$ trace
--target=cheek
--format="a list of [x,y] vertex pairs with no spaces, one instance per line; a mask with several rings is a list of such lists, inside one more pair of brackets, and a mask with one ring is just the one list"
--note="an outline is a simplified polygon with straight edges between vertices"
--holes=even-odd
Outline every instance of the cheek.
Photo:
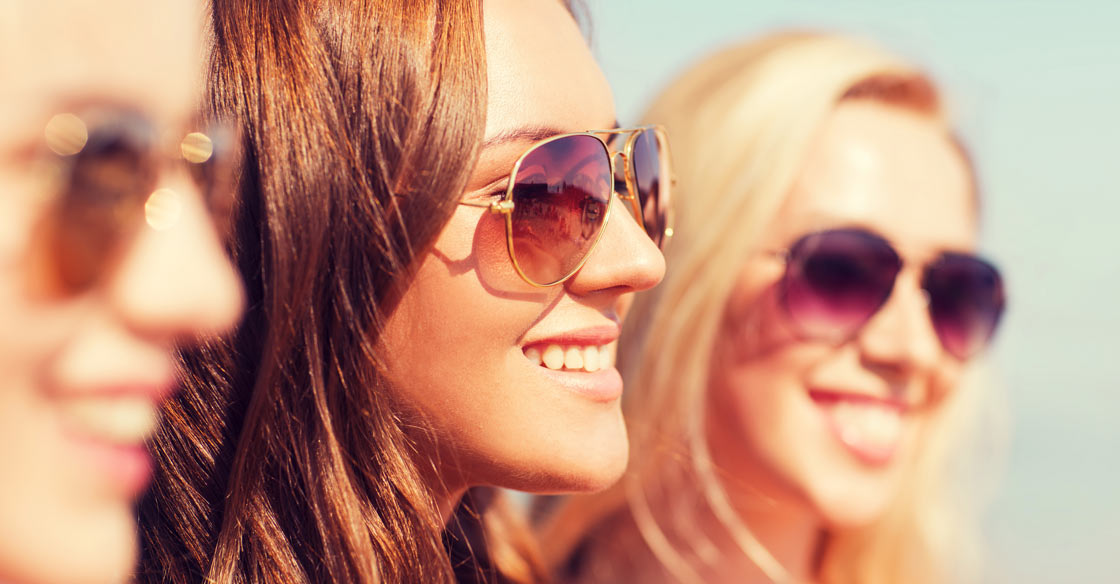
[[487,212],[480,220],[474,234],[473,240],[464,249],[470,253],[470,269],[477,271],[479,280],[495,290],[514,289],[519,280],[509,257],[505,217]]
[[745,363],[755,360],[766,359],[769,354],[775,353],[799,342],[793,329],[789,324],[785,309],[780,300],[777,281],[772,279],[760,279],[746,272],[726,303],[722,334],[726,357],[735,363]]
[[518,335],[513,315],[496,310],[492,297],[480,286],[472,270],[455,276],[451,267],[433,253],[425,259],[416,279],[389,320],[381,346],[388,362],[389,380],[408,402],[432,406],[470,396],[457,396],[445,390],[453,382],[488,376],[504,357],[502,348],[509,349]]
[[511,298],[527,298],[540,295],[540,289],[529,286],[518,274],[509,253],[508,234],[505,216],[486,212],[477,222],[470,241],[447,241],[437,245],[437,251],[449,250],[446,255],[453,256],[455,248],[461,251],[457,254],[464,259],[460,263],[461,269],[472,272],[480,285],[493,295],[504,295]]
[[504,222],[500,216],[487,214],[481,217],[458,211],[438,238],[431,252],[424,256],[416,275],[388,321],[382,344],[390,363],[390,379],[398,388],[423,387],[415,397],[422,399],[451,380],[492,375],[516,344],[517,340],[540,314],[546,294],[529,289],[516,275],[506,253]]
[[379,348],[386,358],[389,383],[406,412],[419,415],[436,432],[435,441],[424,448],[431,453],[453,454],[457,457],[464,451],[486,451],[492,442],[509,441],[508,418],[514,406],[509,397],[527,363],[518,340],[541,315],[546,299],[538,292],[509,293],[497,287],[498,283],[512,289],[511,280],[520,281],[510,266],[504,247],[504,228],[500,221],[481,221],[477,236],[465,236],[455,231],[470,224],[452,222],[441,236],[433,251],[424,258],[416,276],[389,319]]
[[716,408],[733,414],[746,447],[768,452],[758,454],[771,458],[782,458],[794,453],[807,436],[803,433],[813,413],[804,380],[813,366],[825,357],[821,348],[789,343],[744,360],[734,359],[737,347],[732,343],[722,349],[724,356],[715,362],[712,384]]
[[804,382],[814,366],[828,357],[829,348],[796,340],[789,332],[770,292],[765,292],[747,304],[730,303],[721,333],[713,354],[709,418],[718,436],[713,455],[738,468],[737,474],[748,483],[770,491],[790,489],[806,457],[805,450],[816,441],[819,426]]
[[4,161],[0,161],[0,187],[4,192],[4,196],[0,197],[0,272],[14,268],[18,259],[26,253],[27,243],[30,239],[32,227],[42,215],[42,211],[45,207],[43,197],[36,197],[35,193],[43,192],[48,186],[34,180],[25,173],[18,174],[4,170],[3,165]]
[[953,392],[957,391],[965,372],[964,364],[944,351],[942,351],[940,360],[930,370],[926,385],[928,394],[927,398],[928,406],[942,410],[943,403],[952,396]]

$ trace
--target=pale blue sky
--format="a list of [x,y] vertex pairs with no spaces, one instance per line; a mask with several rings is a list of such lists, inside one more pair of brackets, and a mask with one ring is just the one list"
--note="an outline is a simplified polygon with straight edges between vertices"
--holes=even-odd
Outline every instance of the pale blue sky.
[[1111,1],[943,0],[939,1],[803,0],[586,0],[591,12],[593,48],[614,88],[621,121],[634,121],[654,92],[692,61],[722,45],[769,30],[794,27],[855,33],[873,40],[927,68],[947,92],[957,121],[978,162],[985,193],[984,251],[1000,263],[1010,284],[1010,306],[993,357],[1008,390],[1014,432],[1002,489],[987,519],[992,555],[988,582],[1036,584],[1116,581],[1113,555],[1120,544],[1120,311],[1120,160],[1120,4]]

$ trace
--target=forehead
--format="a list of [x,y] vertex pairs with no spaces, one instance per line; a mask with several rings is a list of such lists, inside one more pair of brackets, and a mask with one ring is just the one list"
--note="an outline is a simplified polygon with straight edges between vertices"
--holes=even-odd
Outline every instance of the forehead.
[[558,0],[487,0],[484,4],[484,26],[488,75],[487,137],[528,126],[554,128],[567,131],[579,131],[612,125],[615,117],[611,91],[571,15]]
[[0,6],[0,125],[6,136],[42,123],[59,108],[84,99],[110,100],[133,106],[160,120],[182,120],[197,102],[201,57],[202,3],[191,0],[115,0],[108,2],[93,0],[13,0]]
[[972,250],[975,246],[977,223],[974,187],[970,169],[940,120],[914,112],[869,101],[843,102],[834,110],[819,132],[777,221],[787,241],[806,232],[840,226],[863,226],[879,232],[890,240],[905,254],[924,255],[943,250]]

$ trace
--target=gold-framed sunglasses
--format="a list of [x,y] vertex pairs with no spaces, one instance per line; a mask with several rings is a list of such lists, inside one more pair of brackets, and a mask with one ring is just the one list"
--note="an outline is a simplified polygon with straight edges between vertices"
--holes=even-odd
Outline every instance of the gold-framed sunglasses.
[[44,128],[43,158],[52,183],[48,188],[48,208],[36,231],[36,255],[45,290],[60,296],[83,292],[103,275],[120,250],[145,224],[156,230],[168,229],[177,222],[182,208],[178,192],[160,186],[161,176],[176,164],[184,169],[200,189],[220,235],[224,237],[233,196],[236,166],[241,157],[237,132],[223,124],[207,124],[205,131],[173,130],[165,132],[143,113],[119,104],[100,104],[53,116]]
[[[504,215],[509,256],[519,276],[534,287],[555,286],[569,279],[583,266],[601,237],[610,214],[612,195],[616,192],[639,224],[660,248],[673,234],[671,194],[673,180],[666,134],[662,126],[647,126],[588,131],[556,135],[535,143],[515,161],[503,199],[488,203],[461,201],[462,205],[486,208],[492,213]],[[612,152],[610,143],[624,138],[621,149]]]

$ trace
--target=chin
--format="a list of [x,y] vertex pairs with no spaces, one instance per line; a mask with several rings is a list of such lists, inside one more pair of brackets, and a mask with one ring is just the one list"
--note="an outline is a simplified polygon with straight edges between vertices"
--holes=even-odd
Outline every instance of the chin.
[[880,521],[888,512],[895,497],[896,492],[878,489],[856,489],[837,492],[814,494],[812,503],[823,523],[830,528],[844,530],[866,528]]
[[553,493],[592,493],[604,490],[618,482],[626,471],[629,459],[629,438],[620,412],[616,409],[609,418],[594,426],[592,431],[578,432],[568,432],[567,443],[550,455],[554,478],[552,485],[544,490]]
[[622,477],[627,467],[628,453],[628,447],[623,447],[621,455],[615,457],[611,460],[605,460],[600,464],[585,469],[566,491],[570,493],[593,493],[605,490],[619,481]]
[[572,460],[572,466],[575,470],[571,483],[565,491],[572,493],[593,493],[607,489],[619,481],[627,470],[629,459],[629,442],[625,426],[621,422],[616,429],[612,438],[599,441],[580,452]]
[[16,550],[18,556],[13,563],[0,558],[0,582],[9,577],[22,584],[122,584],[129,581],[137,559],[137,539],[132,514],[126,511],[113,518],[82,526],[79,521],[54,529],[40,525],[37,541],[24,541],[26,548]]
[[624,429],[617,438],[606,443],[600,442],[597,447],[589,445],[577,450],[569,448],[561,452],[554,452],[542,459],[524,465],[521,471],[512,473],[513,482],[500,485],[513,489],[538,494],[563,494],[592,493],[605,490],[620,480],[627,468],[629,445]]
[[[106,529],[100,532],[96,537],[88,539],[84,561],[85,570],[77,562],[69,566],[71,573],[64,582],[76,584],[114,584],[128,582],[136,564],[138,553],[138,542],[133,518],[131,514],[113,526],[112,530]],[[110,532],[114,537],[109,537]]]
[[885,516],[887,508],[880,504],[873,503],[866,505],[856,504],[843,508],[832,509],[824,512],[824,523],[832,529],[849,530],[866,528],[875,524]]

